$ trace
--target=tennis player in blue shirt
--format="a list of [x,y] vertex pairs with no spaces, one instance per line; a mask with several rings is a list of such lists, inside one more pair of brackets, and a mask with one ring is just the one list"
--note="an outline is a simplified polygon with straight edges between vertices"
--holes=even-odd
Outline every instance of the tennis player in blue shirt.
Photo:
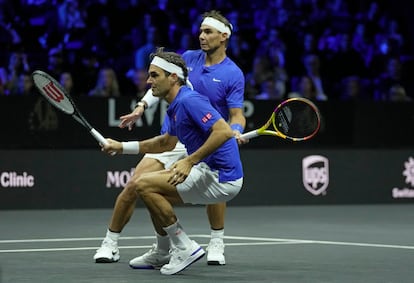
[[[236,137],[242,133],[245,125],[245,118],[243,114],[244,86],[245,86],[244,76],[241,70],[231,59],[226,56],[226,49],[231,32],[231,23],[217,11],[211,11],[204,14],[200,29],[199,41],[201,49],[185,51],[183,58],[187,65],[190,80],[194,89],[201,94],[207,96],[213,106],[230,125]],[[136,193],[124,188],[117,198],[107,232],[101,246],[94,256],[95,262],[114,262],[119,260],[120,256],[118,246],[118,241],[121,232],[133,213],[137,198]],[[211,228],[211,238],[207,250],[207,262],[211,265],[225,265],[224,246],[224,229],[226,202],[219,203],[206,205],[207,213]],[[171,164],[186,156],[186,148],[179,142],[174,150],[158,154],[146,154],[137,166],[133,178],[145,172],[157,171],[171,166]],[[142,115],[145,109],[157,103],[160,99],[152,95],[152,90],[149,90],[132,113],[121,117],[121,128],[127,127],[131,130],[134,124]],[[130,260],[130,267],[135,268],[146,268],[151,261],[151,257],[146,258],[138,257]],[[168,238],[157,235],[157,245],[168,245]],[[163,123],[162,133],[168,125],[167,120]],[[242,144],[242,140],[237,140]]]
[[[169,123],[164,134],[143,141],[123,142],[108,139],[108,145],[102,145],[102,150],[110,154],[132,154],[157,153],[174,150],[179,140],[185,147],[188,153],[185,157],[173,163],[169,169],[141,174],[138,178],[132,178],[126,186],[134,190],[144,203],[150,214],[157,236],[168,237],[171,244],[156,245],[149,253],[152,259],[147,268],[159,267],[162,274],[169,275],[178,273],[202,257],[205,253],[198,243],[188,237],[174,212],[172,205],[185,203],[198,204],[209,204],[226,202],[234,198],[241,189],[243,181],[243,174],[238,145],[231,128],[216,109],[211,104],[208,98],[186,86],[186,81],[188,73],[184,60],[177,53],[165,52],[160,47],[154,55],[150,65],[148,82],[151,86],[154,96],[164,99],[170,104],[167,113]],[[142,257],[148,257],[148,253]]]

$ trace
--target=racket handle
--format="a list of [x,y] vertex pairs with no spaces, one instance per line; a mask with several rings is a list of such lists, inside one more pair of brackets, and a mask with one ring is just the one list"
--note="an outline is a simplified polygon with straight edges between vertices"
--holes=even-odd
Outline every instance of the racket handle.
[[107,141],[99,132],[92,128],[90,132],[93,137],[101,144],[106,145],[109,143]]
[[241,135],[240,138],[245,139],[249,139],[254,138],[260,135],[257,132],[257,130],[253,130],[251,131],[250,131]]

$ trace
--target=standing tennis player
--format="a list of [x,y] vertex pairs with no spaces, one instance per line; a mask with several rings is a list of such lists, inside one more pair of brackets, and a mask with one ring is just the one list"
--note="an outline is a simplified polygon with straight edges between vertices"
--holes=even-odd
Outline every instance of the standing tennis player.
[[[228,20],[217,11],[211,11],[204,14],[200,29],[199,41],[201,49],[197,50],[186,51],[183,56],[189,71],[189,79],[195,90],[200,93],[207,96],[213,106],[231,126],[236,137],[242,133],[245,126],[245,119],[243,112],[244,89],[245,85],[244,76],[241,70],[231,59],[226,56],[226,50],[231,32],[231,25]],[[137,198],[135,191],[126,187],[117,198],[111,220],[105,237],[101,246],[97,251],[94,257],[96,262],[117,262],[120,257],[118,246],[118,241],[121,232],[133,213]],[[211,239],[207,249],[207,262],[211,265],[225,265],[224,246],[224,229],[226,202],[216,204],[207,204],[206,209],[211,228]],[[172,163],[186,156],[186,148],[179,142],[173,151],[156,154],[146,154],[136,167],[134,175],[137,179],[142,173],[161,170],[170,167]],[[134,124],[142,115],[145,109],[158,102],[158,98],[153,96],[151,89],[137,105],[136,109],[131,113],[121,117],[121,128],[127,127],[131,130]],[[134,268],[141,268],[141,258],[130,260],[130,266]],[[168,243],[168,239],[158,236],[157,241],[158,245],[162,242]],[[163,123],[162,131],[169,124]]]
[[162,274],[169,275],[178,273],[202,257],[205,253],[203,249],[185,233],[173,209],[172,205],[185,203],[198,204],[211,204],[225,202],[234,198],[240,191],[243,181],[243,173],[237,141],[231,128],[212,105],[207,97],[198,93],[185,85],[188,74],[185,62],[178,53],[164,52],[160,47],[153,56],[149,69],[149,76],[148,81],[155,96],[166,100],[169,104],[167,115],[169,123],[165,128],[165,133],[143,141],[125,142],[118,142],[107,138],[109,144],[102,147],[103,151],[113,154],[113,152],[126,154],[157,153],[173,150],[180,139],[187,149],[187,156],[177,161],[168,169],[133,176],[126,186],[129,190],[133,190],[144,203],[149,212],[158,238],[166,238],[170,240],[158,242],[151,251],[136,259],[135,263],[140,263],[140,268],[159,268]]

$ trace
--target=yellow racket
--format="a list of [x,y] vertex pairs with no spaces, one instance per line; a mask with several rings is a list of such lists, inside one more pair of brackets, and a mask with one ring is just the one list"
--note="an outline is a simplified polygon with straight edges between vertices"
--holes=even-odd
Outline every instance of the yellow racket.
[[304,98],[290,98],[280,103],[275,109],[266,123],[260,128],[245,133],[241,135],[241,138],[249,139],[265,135],[275,136],[296,142],[308,140],[316,135],[320,128],[320,124],[321,120],[319,111],[315,104],[308,99]]

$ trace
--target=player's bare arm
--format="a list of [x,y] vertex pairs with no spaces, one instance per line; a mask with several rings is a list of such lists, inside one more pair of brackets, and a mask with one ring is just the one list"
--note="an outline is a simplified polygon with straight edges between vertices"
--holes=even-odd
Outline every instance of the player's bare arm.
[[203,145],[196,151],[192,154],[183,159],[178,161],[172,165],[171,169],[175,174],[167,181],[173,185],[181,183],[186,179],[190,172],[192,167],[206,157],[211,154],[221,146],[226,141],[234,136],[232,130],[229,126],[223,119],[219,119],[212,127],[209,137]]
[[[229,111],[229,124],[237,127],[233,127],[233,131],[234,135],[236,138],[239,145],[248,143],[248,139],[244,139],[240,138],[242,131],[245,127],[246,123],[246,120],[243,114],[243,109],[241,108],[230,108]],[[238,127],[242,127],[239,130]]]
[[[138,142],[136,142],[136,153],[159,153],[167,151],[171,151],[176,145],[178,141],[178,137],[167,135],[169,134],[164,134],[155,137]],[[120,142],[109,138],[105,140],[107,140],[108,144],[102,146],[102,151],[103,151],[112,155],[117,154],[121,154],[125,152],[125,143]]]
[[147,107],[144,101],[140,103],[138,103],[135,109],[131,113],[121,116],[120,117],[121,123],[120,121],[119,127],[122,128],[128,127],[129,130],[132,130],[133,128],[134,123],[142,116],[144,112]]

